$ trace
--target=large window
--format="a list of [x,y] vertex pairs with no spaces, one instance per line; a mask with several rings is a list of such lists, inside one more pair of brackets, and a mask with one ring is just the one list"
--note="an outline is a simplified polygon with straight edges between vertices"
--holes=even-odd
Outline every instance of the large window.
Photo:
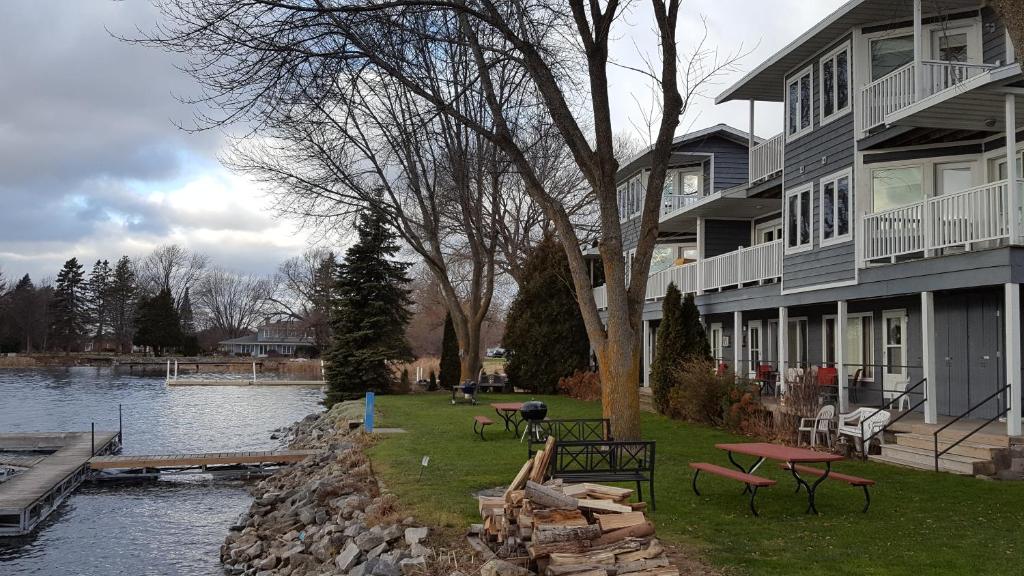
[[787,82],[787,137],[796,137],[810,131],[812,127],[812,68],[808,67]]
[[846,44],[832,52],[820,61],[821,123],[826,123],[850,110],[850,65],[849,58],[850,52],[849,45]]
[[883,168],[872,170],[872,185],[873,211],[878,212],[922,201],[924,197],[922,182],[922,166],[903,166],[905,167]]
[[812,196],[812,186],[809,184],[804,187],[787,192],[786,197],[786,251],[793,252],[810,249],[812,241],[811,232]]
[[850,208],[852,172],[848,169],[820,180],[819,187],[821,191],[821,220],[820,224],[821,244],[826,245],[849,240],[850,236]]
[[[861,380],[873,380],[873,341],[872,318],[871,313],[847,314],[845,337],[845,353],[844,362],[848,377],[854,377],[857,371],[861,370]],[[828,366],[833,366],[837,361],[836,347],[837,337],[836,316],[824,316],[822,329],[823,339],[823,363]]]
[[912,62],[914,57],[914,42],[912,34],[875,39],[870,42],[871,57],[871,80],[873,81],[883,77]]
[[808,323],[806,318],[789,319],[787,334],[788,341],[787,360],[788,364],[787,367],[794,368],[799,368],[806,367],[808,352]]
[[617,189],[620,221],[625,221],[641,213],[644,199],[644,188],[642,184],[641,177],[639,175],[629,180]]

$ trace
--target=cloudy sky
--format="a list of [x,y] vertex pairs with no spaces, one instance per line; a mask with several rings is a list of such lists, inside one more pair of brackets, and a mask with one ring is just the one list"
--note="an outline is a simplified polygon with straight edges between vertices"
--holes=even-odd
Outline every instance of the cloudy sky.
[[[240,271],[268,273],[282,260],[303,250],[311,239],[293,223],[275,218],[265,191],[222,168],[216,160],[226,140],[221,133],[188,134],[174,127],[191,119],[191,110],[174,98],[195,93],[195,85],[173,66],[173,58],[161,52],[118,43],[106,30],[127,34],[137,26],[148,29],[158,16],[145,0],[48,0],[44,2],[1,2],[0,7],[0,214],[0,268],[7,277],[30,273],[35,279],[55,275],[63,261],[75,255],[84,262],[145,254],[157,245],[173,242],[209,254],[216,263]],[[769,0],[685,0],[680,42],[689,50],[708,26],[708,45],[721,53],[748,52],[736,72],[722,77],[687,114],[680,131],[699,129],[722,121],[746,130],[748,121],[745,103],[713,107],[712,97],[841,4],[841,0]],[[657,55],[645,1],[640,0],[620,26],[614,53],[615,60],[631,66],[642,62],[640,54]],[[618,68],[611,76],[618,132],[644,124],[637,105],[649,103],[644,81],[635,74]],[[780,130],[779,107],[759,105],[757,132],[766,137]]]

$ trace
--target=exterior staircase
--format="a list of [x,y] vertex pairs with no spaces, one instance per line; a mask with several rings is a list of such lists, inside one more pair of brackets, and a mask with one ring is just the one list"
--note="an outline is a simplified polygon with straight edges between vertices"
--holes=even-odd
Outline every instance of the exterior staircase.
[[[996,476],[1000,464],[1009,460],[1010,446],[1009,437],[991,434],[979,433],[970,437],[939,458],[939,470],[956,474],[971,475]],[[900,465],[925,470],[935,470],[934,452],[933,427],[927,425],[916,424],[886,434],[886,443],[881,446],[881,454],[868,456],[870,460]],[[944,449],[963,436],[964,432],[957,430],[949,430],[939,434],[939,450]]]

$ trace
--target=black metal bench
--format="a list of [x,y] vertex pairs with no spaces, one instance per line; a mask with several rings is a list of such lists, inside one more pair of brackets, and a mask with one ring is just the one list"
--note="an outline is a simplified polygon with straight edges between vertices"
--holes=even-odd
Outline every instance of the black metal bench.
[[549,436],[554,436],[557,442],[605,442],[613,440],[610,431],[610,420],[601,418],[591,419],[555,419],[545,420],[532,424],[535,434],[528,434],[528,457],[532,458],[535,453],[543,446]]
[[644,501],[641,483],[648,483],[651,509],[655,509],[654,477],[655,457],[655,441],[570,441],[555,443],[555,455],[550,460],[550,476],[572,483],[593,482],[635,482],[638,501]]

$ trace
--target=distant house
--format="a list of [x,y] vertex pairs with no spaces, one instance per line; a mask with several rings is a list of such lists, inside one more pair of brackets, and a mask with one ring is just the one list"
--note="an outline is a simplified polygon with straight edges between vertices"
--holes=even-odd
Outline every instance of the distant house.
[[231,355],[265,356],[269,355],[294,356],[301,348],[313,348],[315,344],[312,331],[302,322],[292,320],[269,323],[258,327],[256,333],[219,342],[221,350]]

